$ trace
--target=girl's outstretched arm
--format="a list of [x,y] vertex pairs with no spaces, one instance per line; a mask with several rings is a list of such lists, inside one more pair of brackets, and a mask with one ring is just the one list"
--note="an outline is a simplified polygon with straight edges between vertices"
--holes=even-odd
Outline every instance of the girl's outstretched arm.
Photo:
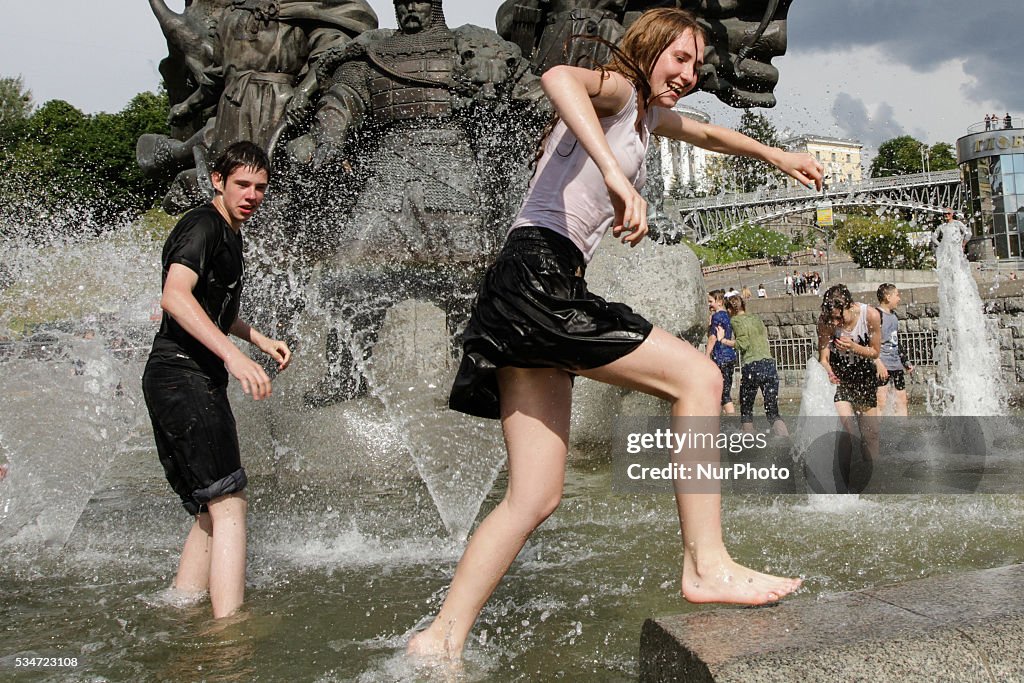
[[698,122],[683,116],[676,111],[666,111],[661,114],[658,127],[654,132],[659,135],[683,141],[713,152],[751,157],[768,163],[794,178],[807,187],[822,188],[823,166],[807,153],[787,152],[781,149],[765,145],[737,131],[717,125]]

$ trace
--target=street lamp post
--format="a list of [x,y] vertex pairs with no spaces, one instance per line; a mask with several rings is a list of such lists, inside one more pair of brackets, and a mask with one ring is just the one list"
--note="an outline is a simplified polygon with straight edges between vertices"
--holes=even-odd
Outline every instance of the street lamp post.
[[[826,185],[823,183],[821,194],[821,201],[818,205],[817,210],[817,219],[813,228],[820,231],[825,235],[826,245],[826,280],[830,281],[830,259],[831,229],[834,224],[833,210],[833,206],[832,202],[828,200],[826,193]],[[827,226],[828,231],[824,230]]]

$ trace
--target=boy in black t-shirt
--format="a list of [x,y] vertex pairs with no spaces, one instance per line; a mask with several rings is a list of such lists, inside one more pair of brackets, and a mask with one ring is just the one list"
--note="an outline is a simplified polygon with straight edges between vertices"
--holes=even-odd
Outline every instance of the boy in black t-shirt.
[[237,317],[244,276],[240,227],[262,203],[269,179],[269,161],[264,151],[251,142],[239,142],[228,147],[214,165],[211,176],[217,194],[211,203],[188,212],[173,229],[164,246],[162,258],[163,278],[161,305],[164,313],[143,377],[143,388],[154,431],[158,453],[169,483],[196,520],[185,543],[173,587],[188,594],[209,591],[215,619],[229,615],[241,605],[244,597],[246,544],[246,475],[241,465],[236,428],[226,391],[229,372],[239,381],[244,392],[259,400],[271,394],[271,382],[264,369],[228,340],[228,333],[248,341],[277,361],[280,371],[287,367],[292,353],[284,342],[268,338]]

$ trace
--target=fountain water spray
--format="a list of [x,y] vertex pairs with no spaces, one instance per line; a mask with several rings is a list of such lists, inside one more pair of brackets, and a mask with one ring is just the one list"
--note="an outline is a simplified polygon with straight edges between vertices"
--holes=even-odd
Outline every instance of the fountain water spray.
[[960,223],[954,221],[941,226],[936,255],[938,278],[939,317],[935,350],[938,372],[929,395],[929,409],[937,414],[964,416],[993,416],[1006,414],[1008,395],[1002,379],[996,322],[985,317],[983,304],[969,264],[963,251],[962,242],[968,236],[961,233]]

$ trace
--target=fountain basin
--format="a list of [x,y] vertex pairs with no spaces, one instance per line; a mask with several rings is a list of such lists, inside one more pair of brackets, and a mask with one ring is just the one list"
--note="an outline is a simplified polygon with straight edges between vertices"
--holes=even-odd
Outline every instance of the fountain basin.
[[1015,565],[864,590],[793,600],[762,609],[725,609],[648,620],[643,627],[640,657],[641,681],[666,681],[752,683],[805,680],[818,682],[862,680],[878,682],[1001,681],[1024,680],[1024,565]]

